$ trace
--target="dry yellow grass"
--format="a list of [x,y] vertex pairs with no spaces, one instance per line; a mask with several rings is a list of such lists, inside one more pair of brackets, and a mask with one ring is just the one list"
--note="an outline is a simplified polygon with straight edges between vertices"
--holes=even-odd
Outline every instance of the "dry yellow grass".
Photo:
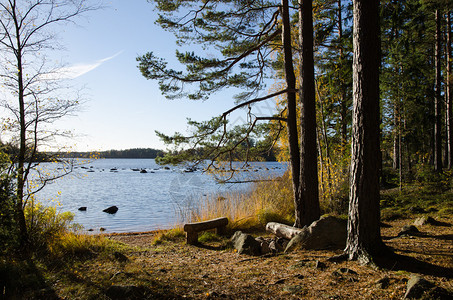
[[278,221],[288,223],[292,222],[294,211],[294,206],[290,179],[287,173],[283,177],[272,180],[254,183],[250,191],[246,193],[230,193],[226,195],[212,195],[203,198],[196,202],[195,208],[184,212],[186,219],[190,222],[197,222],[222,217],[228,217],[230,224],[230,228],[256,228],[264,225],[270,221]]

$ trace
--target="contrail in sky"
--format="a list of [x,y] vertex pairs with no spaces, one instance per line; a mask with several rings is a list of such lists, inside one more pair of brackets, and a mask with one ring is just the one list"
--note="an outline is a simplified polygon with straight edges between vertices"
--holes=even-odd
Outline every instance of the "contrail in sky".
[[52,77],[57,77],[57,79],[74,79],[87,73],[95,69],[100,66],[104,63],[120,55],[123,51],[121,51],[109,57],[102,59],[96,61],[92,63],[86,63],[76,64],[68,67],[64,67],[58,70],[53,74],[55,75],[49,75]]

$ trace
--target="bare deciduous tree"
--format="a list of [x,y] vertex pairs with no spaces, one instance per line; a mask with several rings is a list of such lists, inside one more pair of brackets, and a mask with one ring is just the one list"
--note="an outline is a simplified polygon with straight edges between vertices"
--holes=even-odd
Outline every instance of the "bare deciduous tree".
[[75,111],[79,104],[80,98],[77,92],[75,95],[61,84],[62,75],[58,67],[49,63],[46,53],[57,48],[56,37],[54,33],[58,24],[73,22],[75,18],[86,12],[99,8],[98,5],[91,4],[86,0],[0,0],[0,72],[2,104],[8,116],[3,119],[4,131],[7,130],[12,141],[18,148],[17,154],[13,156],[11,171],[16,177],[16,208],[17,220],[20,230],[21,245],[25,246],[27,242],[27,230],[24,213],[24,208],[29,197],[44,186],[53,177],[37,172],[37,179],[41,184],[33,187],[27,184],[31,170],[36,166],[39,147],[46,145],[59,134],[66,135],[50,129],[48,125]]

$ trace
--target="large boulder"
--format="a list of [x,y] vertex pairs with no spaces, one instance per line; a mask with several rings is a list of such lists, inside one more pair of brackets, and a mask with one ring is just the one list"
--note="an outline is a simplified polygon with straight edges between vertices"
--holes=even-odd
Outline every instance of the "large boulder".
[[416,299],[421,298],[423,294],[429,290],[434,287],[434,284],[418,276],[412,276],[409,280],[407,284],[407,288],[406,292],[404,296],[405,299]]
[[245,254],[252,255],[256,256],[261,255],[261,243],[251,236],[251,235],[243,233],[240,231],[236,231],[231,240],[235,249],[236,249],[239,254]]
[[398,234],[398,237],[405,236],[417,236],[421,234],[417,227],[413,225],[405,225]]
[[421,226],[429,224],[429,225],[438,226],[450,226],[450,224],[443,222],[435,220],[433,217],[429,216],[423,216],[416,219],[413,224],[415,226]]
[[453,293],[443,288],[437,286],[433,283],[428,281],[421,277],[416,275],[414,275],[408,280],[406,292],[403,299],[453,299]]
[[319,220],[312,223],[310,226],[302,228],[301,232],[291,239],[285,250],[287,252],[299,247],[306,249],[344,249],[346,244],[347,232],[347,222],[348,221],[331,216],[323,217]]
[[110,214],[114,214],[118,211],[118,207],[116,206],[110,206],[112,207],[108,207],[108,208],[103,210],[103,212],[109,213]]
[[435,222],[435,221],[432,217],[428,216],[423,216],[416,219],[413,224],[415,226],[422,226],[428,224],[434,224]]

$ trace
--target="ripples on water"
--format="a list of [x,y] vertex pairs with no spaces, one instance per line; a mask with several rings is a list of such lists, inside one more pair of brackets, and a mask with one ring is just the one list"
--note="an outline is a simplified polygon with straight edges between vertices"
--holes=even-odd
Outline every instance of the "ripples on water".
[[[169,228],[183,221],[178,219],[176,212],[191,204],[198,199],[217,193],[225,193],[239,191],[244,191],[250,186],[246,184],[218,184],[211,176],[201,171],[187,172],[180,168],[172,166],[165,168],[157,165],[153,159],[102,159],[93,161],[78,167],[70,174],[49,185],[37,195],[38,200],[48,205],[54,205],[59,202],[61,211],[69,211],[75,214],[74,221],[84,226],[85,230],[92,229],[96,232],[102,227],[108,232],[122,232],[143,231]],[[285,165],[277,162],[258,162],[253,164],[249,172],[244,172],[241,176],[246,178],[257,177],[266,177],[280,175],[285,171]],[[119,208],[118,213],[111,215],[101,211],[113,204]],[[55,164],[43,164],[44,168],[55,168]],[[87,207],[87,211],[79,211],[78,208],[83,206]],[[141,174],[140,170],[147,170]]]

